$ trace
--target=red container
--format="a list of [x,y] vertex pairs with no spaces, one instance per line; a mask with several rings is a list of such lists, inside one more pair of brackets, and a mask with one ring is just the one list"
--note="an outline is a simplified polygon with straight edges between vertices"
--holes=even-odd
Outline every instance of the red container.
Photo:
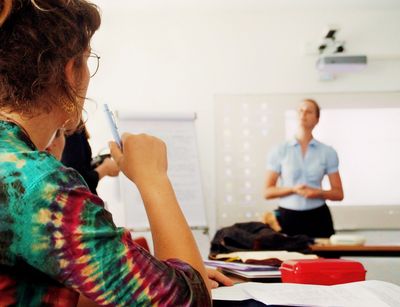
[[339,259],[308,259],[306,260],[287,260],[282,263],[280,269],[282,282],[287,283],[315,284],[322,285],[330,285],[346,283],[365,280],[366,271],[361,263],[356,261]]

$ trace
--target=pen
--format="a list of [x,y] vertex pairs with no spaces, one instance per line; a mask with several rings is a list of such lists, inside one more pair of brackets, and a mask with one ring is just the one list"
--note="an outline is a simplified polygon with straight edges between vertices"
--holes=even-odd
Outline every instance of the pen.
[[107,120],[109,124],[113,137],[115,141],[119,146],[122,150],[122,144],[121,137],[120,137],[114,116],[114,115],[110,110],[107,104],[104,104],[104,111],[106,115]]

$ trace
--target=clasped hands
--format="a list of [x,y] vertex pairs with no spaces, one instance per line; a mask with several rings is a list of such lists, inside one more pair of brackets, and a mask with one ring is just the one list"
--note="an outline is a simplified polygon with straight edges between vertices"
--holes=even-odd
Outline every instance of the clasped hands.
[[321,198],[322,196],[322,190],[310,187],[304,184],[300,184],[293,187],[293,193],[297,194],[306,198]]

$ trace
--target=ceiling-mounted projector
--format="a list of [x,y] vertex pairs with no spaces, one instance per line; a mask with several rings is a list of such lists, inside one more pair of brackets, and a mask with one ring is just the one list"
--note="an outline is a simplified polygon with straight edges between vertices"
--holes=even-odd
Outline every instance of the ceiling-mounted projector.
[[355,55],[333,54],[327,54],[325,55],[323,54],[319,56],[316,65],[317,69],[322,72],[332,73],[353,72],[357,72],[362,70],[366,67],[367,63],[367,56],[363,55]]

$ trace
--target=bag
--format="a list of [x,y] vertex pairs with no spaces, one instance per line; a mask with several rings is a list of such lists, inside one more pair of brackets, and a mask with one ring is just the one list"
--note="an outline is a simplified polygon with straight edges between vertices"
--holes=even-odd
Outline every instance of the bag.
[[273,230],[266,224],[259,222],[247,222],[245,223],[237,223],[231,226],[223,228],[217,231],[211,243],[210,254],[213,255],[222,253],[226,253],[238,251],[261,250],[279,250],[296,251],[304,253],[310,252],[309,245],[313,243],[313,239],[305,235],[301,235],[289,236]]

